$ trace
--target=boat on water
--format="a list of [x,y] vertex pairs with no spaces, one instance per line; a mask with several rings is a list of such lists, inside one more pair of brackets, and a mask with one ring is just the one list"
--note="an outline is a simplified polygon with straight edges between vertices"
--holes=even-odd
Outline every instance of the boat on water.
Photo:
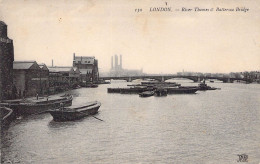
[[96,114],[101,105],[101,103],[97,101],[93,101],[95,102],[90,102],[86,104],[83,106],[74,106],[65,108],[62,106],[53,110],[49,110],[48,112],[52,115],[54,121],[71,121],[80,119],[87,116]]
[[39,114],[44,113],[49,110],[52,109],[54,109],[60,106],[60,104],[62,104],[67,107],[72,105],[73,96],[72,95],[69,95],[55,99],[53,99],[42,101],[25,101],[13,102],[11,101],[7,103],[2,103],[3,106],[13,109],[16,115],[17,116],[21,116],[33,114]]
[[141,93],[140,92],[139,97],[149,97],[154,95],[154,91],[146,91]]
[[207,83],[206,85],[204,81],[202,84],[201,82],[198,86],[198,89],[203,91],[206,90],[215,90],[219,88],[217,88],[208,86]]
[[1,107],[0,105],[0,110],[1,116],[0,114],[1,122],[1,128],[5,128],[9,126],[8,125],[12,122],[11,121],[15,119],[15,116],[12,109],[5,107]]
[[181,86],[182,85],[175,82],[163,82],[153,81],[149,81],[147,82],[141,82],[141,85],[145,86],[149,86],[158,87],[158,86],[171,87]]
[[168,87],[167,89],[166,87],[168,94],[193,94],[198,91],[198,87]]
[[156,94],[154,95],[159,97],[163,96],[167,96],[167,92],[168,94],[167,89],[161,88],[159,88],[154,91],[154,93]]
[[90,83],[81,83],[80,85],[81,87],[92,88],[97,88],[98,86],[98,84]]

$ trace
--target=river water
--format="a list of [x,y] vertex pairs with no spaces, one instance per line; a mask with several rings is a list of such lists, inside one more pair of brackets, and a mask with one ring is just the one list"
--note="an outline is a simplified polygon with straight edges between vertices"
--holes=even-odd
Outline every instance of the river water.
[[[239,158],[238,154],[244,154],[248,155],[248,163],[260,163],[260,85],[256,84],[249,84],[209,83],[210,86],[222,88],[221,90],[209,91],[198,91],[197,94],[169,95],[166,97],[157,97],[141,98],[137,95],[107,94],[107,87],[123,87],[130,83],[115,81],[108,85],[101,85],[97,88],[81,88],[67,92],[74,95],[73,104],[83,104],[87,101],[99,100],[102,104],[99,113],[95,116],[105,121],[100,121],[92,117],[88,117],[74,122],[54,122],[50,114],[35,115],[16,120],[10,125],[9,129],[2,134],[2,163],[42,163],[47,164],[58,163],[151,163],[236,163]],[[189,81],[180,81],[182,85],[198,85]]]

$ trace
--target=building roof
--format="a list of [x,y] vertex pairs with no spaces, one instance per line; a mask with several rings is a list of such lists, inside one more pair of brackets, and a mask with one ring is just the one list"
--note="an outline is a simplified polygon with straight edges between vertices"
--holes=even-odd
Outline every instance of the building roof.
[[95,58],[94,56],[75,56],[74,62],[75,61],[77,63],[81,62],[81,64],[94,64]]
[[35,62],[37,61],[14,61],[13,64],[13,69],[21,70],[32,69],[40,69],[39,65]]
[[74,71],[73,67],[65,67],[59,66],[61,67],[54,66],[56,67],[48,67],[49,71],[52,72],[74,72]]
[[37,65],[39,65],[39,67],[43,70],[48,70],[48,67],[43,63],[41,63]]
[[80,75],[80,72],[78,68],[77,67],[73,67],[73,68],[75,72],[75,73],[79,73]]
[[6,23],[2,21],[0,21],[0,24],[6,25]]
[[83,74],[83,75],[92,73],[92,69],[79,69],[80,73]]

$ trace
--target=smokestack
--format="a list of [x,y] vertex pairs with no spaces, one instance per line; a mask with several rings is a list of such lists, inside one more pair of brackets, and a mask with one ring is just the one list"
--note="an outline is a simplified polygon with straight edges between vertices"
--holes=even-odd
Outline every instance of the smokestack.
[[52,60],[52,68],[53,66],[53,58]]
[[115,55],[115,67],[117,70],[118,66],[118,57],[119,56]]
[[122,55],[120,55],[120,67],[122,70]]
[[111,56],[111,69],[113,69],[113,56]]
[[75,60],[75,53],[73,53],[73,60]]

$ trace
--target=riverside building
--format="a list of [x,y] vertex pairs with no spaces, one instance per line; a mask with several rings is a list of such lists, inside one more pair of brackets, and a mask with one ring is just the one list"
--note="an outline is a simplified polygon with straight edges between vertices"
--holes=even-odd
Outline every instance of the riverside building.
[[77,68],[79,70],[80,74],[80,81],[83,83],[94,83],[98,82],[99,78],[98,61],[94,56],[75,56],[75,52],[73,55],[73,67]]
[[3,100],[10,99],[14,98],[14,94],[15,88],[13,84],[13,70],[14,52],[13,41],[7,37],[7,25],[2,21],[0,21],[0,66],[0,102]]

